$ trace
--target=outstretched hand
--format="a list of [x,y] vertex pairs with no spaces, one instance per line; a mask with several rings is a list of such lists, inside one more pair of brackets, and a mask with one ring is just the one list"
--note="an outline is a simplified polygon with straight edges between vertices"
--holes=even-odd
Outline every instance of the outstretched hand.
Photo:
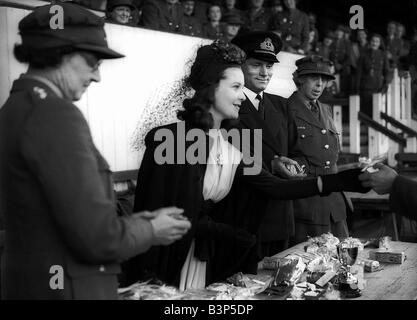
[[363,173],[359,176],[360,181],[362,181],[362,186],[374,189],[379,195],[391,193],[393,183],[398,174],[395,170],[381,163],[377,164],[372,167],[378,171],[371,173],[367,172]]

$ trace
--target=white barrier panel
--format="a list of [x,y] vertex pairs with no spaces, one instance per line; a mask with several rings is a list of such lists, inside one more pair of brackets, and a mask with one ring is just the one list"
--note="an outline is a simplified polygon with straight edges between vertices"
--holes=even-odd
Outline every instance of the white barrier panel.
[[[109,163],[113,171],[117,171],[137,169],[143,154],[143,138],[146,132],[156,126],[176,121],[176,110],[181,107],[182,96],[178,95],[179,82],[187,73],[198,47],[211,41],[203,39],[111,24],[106,24],[105,28],[110,47],[126,55],[123,59],[104,61],[100,70],[102,81],[97,84],[92,84],[82,99],[77,104],[89,122],[94,141]],[[4,7],[0,8],[0,107],[7,98],[12,82],[27,68],[15,60],[12,53],[14,45],[20,42],[17,27],[18,23],[29,11]],[[295,69],[295,62],[300,56],[281,52],[278,57],[281,62],[274,67],[274,76],[267,91],[288,97],[296,88],[292,80],[292,74]]]
[[360,110],[360,96],[356,95],[349,97],[349,130],[350,138],[349,136],[350,146],[350,153],[354,153],[359,154],[361,153],[360,138],[360,122],[358,119],[358,114]]

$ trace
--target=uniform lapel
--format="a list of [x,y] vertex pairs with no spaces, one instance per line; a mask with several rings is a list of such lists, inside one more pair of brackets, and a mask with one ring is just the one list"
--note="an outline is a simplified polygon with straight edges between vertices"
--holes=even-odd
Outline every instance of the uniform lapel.
[[[307,107],[300,97],[299,96],[297,92],[295,92],[291,97],[290,99],[296,102],[296,117],[301,119],[313,126],[323,129],[323,125],[320,121],[316,119],[312,113]],[[322,109],[320,109],[320,112],[322,112]],[[320,117],[322,117],[322,114],[320,114]]]

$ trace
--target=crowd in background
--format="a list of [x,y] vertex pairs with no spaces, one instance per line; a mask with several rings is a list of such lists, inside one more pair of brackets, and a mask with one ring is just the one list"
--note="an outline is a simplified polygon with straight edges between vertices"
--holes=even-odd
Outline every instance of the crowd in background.
[[417,30],[410,31],[406,39],[407,30],[401,22],[392,21],[387,24],[386,35],[375,34],[365,29],[355,31],[344,25],[339,25],[335,29],[319,33],[317,26],[317,16],[313,13],[307,13],[297,9],[298,0],[228,0],[216,1],[176,0],[119,0],[97,1],[80,0],[75,1],[91,8],[106,11],[106,21],[126,25],[212,39],[232,40],[237,34],[249,31],[273,31],[281,37],[284,43],[283,51],[305,55],[317,54],[331,60],[334,64],[334,72],[339,78],[339,87],[330,89],[328,93],[343,98],[351,94],[360,94],[362,101],[362,111],[371,116],[372,94],[376,92],[384,92],[392,78],[394,69],[401,71],[410,71],[413,81],[413,98],[417,92]]

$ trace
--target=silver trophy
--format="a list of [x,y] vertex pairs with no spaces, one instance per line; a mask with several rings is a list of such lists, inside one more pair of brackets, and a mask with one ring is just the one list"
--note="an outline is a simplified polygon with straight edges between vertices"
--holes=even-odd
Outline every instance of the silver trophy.
[[339,243],[337,247],[337,251],[340,263],[341,263],[341,271],[338,278],[339,290],[345,297],[349,298],[353,298],[361,296],[361,291],[358,286],[358,280],[351,272],[351,268],[355,263],[358,257],[359,247],[351,247],[343,243]]

